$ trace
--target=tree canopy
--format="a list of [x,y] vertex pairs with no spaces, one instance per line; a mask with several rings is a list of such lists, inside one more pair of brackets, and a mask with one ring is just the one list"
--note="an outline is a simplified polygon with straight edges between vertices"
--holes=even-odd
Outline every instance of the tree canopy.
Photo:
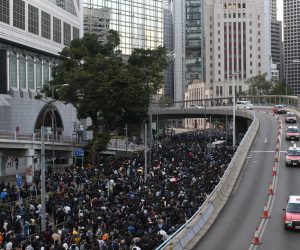
[[288,95],[292,95],[292,89],[288,86],[286,86],[285,82],[275,79],[267,80],[266,78],[266,74],[262,74],[264,75],[258,75],[250,78],[245,82],[249,84],[249,94],[254,96],[259,95],[286,95],[286,90]]
[[[163,70],[167,64],[166,49],[162,47],[153,50],[147,49],[134,49],[127,62],[124,61],[121,55],[121,51],[116,50],[120,43],[120,38],[116,31],[110,30],[106,38],[106,43],[102,44],[99,42],[96,34],[85,34],[83,38],[72,41],[69,47],[65,47],[60,54],[61,63],[53,69],[53,79],[49,85],[67,85],[59,91],[58,99],[64,102],[73,104],[77,111],[79,119],[91,118],[94,141],[98,138],[109,140],[109,137],[103,135],[111,132],[127,123],[140,123],[146,118],[149,104],[149,96],[157,91],[163,86],[164,78]],[[101,136],[99,129],[99,120],[100,116],[104,125],[101,131]],[[102,146],[107,144],[98,142],[94,144]],[[48,90],[47,96],[51,96]]]

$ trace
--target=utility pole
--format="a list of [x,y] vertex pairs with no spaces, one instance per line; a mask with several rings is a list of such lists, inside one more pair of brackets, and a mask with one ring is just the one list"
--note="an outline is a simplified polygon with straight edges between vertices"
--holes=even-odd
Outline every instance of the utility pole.
[[144,182],[146,182],[147,178],[147,152],[148,154],[147,149],[147,122],[145,122],[145,142],[144,146],[145,144],[144,155],[144,161],[145,159],[144,164]]
[[126,139],[125,144],[126,154],[127,156],[128,146],[128,129],[127,124],[126,122],[125,129],[125,137],[126,137],[125,141]]
[[52,96],[51,109],[52,113],[52,117],[51,121],[52,125],[52,171],[54,171],[55,163],[55,154],[54,137],[55,132],[54,129],[54,121],[55,117],[54,106],[54,86],[52,85],[51,84]]
[[236,100],[235,87],[236,87],[235,78],[237,74],[236,72],[234,73],[232,73],[233,81],[233,147],[237,146],[236,145],[236,123],[235,125],[236,121],[236,102],[235,98]]
[[45,129],[43,125],[41,128],[41,209],[40,213],[41,221],[41,231],[44,232],[46,231],[46,209],[45,192],[46,194],[45,175],[45,140],[44,142],[45,136]]

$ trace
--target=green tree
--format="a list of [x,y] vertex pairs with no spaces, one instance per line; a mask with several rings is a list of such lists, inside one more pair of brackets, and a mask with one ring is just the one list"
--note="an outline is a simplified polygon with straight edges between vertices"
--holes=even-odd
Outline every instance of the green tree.
[[260,95],[266,95],[271,94],[273,86],[273,83],[270,81],[266,80],[266,75],[267,75],[266,73],[262,75],[258,75],[250,78],[245,82],[249,85],[249,94],[253,96]]
[[286,86],[286,83],[283,81],[273,80],[274,84],[274,86],[271,94],[274,95],[292,95],[293,93],[290,87],[291,86]]
[[[124,63],[120,51],[116,49],[121,41],[116,31],[110,30],[107,35],[105,44],[101,44],[95,34],[85,34],[83,38],[72,41],[69,47],[65,47],[60,54],[61,63],[54,68],[53,79],[49,85],[58,85],[67,84],[59,92],[57,98],[66,103],[70,103],[77,109],[78,119],[90,118],[92,122],[90,129],[92,130],[94,139],[90,146],[94,152],[104,150],[110,139],[109,134],[119,127],[123,127],[125,123],[139,123],[144,120],[147,114],[150,93],[154,93],[161,88],[164,80],[163,75],[163,69],[167,66],[166,51],[162,46],[153,50],[135,49],[129,58],[128,63]],[[101,130],[99,125],[100,117],[104,125]],[[45,88],[46,95],[51,96],[49,89]]]

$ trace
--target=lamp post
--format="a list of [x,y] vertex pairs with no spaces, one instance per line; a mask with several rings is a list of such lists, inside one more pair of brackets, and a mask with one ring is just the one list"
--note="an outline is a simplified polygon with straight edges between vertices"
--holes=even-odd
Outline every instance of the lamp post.
[[45,144],[44,140],[45,134],[45,129],[43,125],[41,128],[41,209],[40,213],[41,221],[41,231],[44,232],[46,231],[46,206],[45,195],[46,191],[45,178]]
[[233,147],[237,146],[236,145],[236,123],[235,125],[236,121],[236,106],[235,102],[236,104],[235,98],[236,100],[235,87],[236,83],[235,82],[235,78],[237,74],[237,72],[233,72],[231,75],[232,77],[233,93]]

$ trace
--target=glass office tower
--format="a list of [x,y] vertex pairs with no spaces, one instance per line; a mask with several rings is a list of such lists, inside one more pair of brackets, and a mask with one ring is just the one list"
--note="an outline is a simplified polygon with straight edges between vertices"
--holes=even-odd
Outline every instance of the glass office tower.
[[152,49],[164,44],[163,43],[163,0],[84,0],[84,32],[96,32],[99,36],[99,40],[105,42],[105,37],[109,28],[119,32],[121,41],[119,48],[124,55],[130,55],[133,48],[139,48]]

